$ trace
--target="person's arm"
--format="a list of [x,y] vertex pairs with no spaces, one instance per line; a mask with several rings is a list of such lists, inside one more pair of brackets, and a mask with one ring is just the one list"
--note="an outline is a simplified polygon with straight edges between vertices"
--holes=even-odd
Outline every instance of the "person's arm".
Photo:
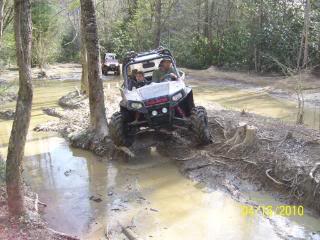
[[171,68],[169,72],[171,76],[174,80],[177,80],[178,79],[178,75],[176,70],[174,69],[176,68],[171,67]]
[[158,70],[154,70],[156,71],[153,71],[152,80],[152,82],[159,83],[160,81],[159,75],[159,71]]

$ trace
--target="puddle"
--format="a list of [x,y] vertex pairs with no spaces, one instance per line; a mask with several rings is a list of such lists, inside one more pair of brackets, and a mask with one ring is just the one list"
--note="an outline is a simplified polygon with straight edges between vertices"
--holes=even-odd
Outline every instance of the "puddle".
[[[41,201],[49,204],[44,213],[44,217],[51,227],[59,231],[80,236],[84,239],[101,239],[108,230],[112,234],[112,229],[117,227],[118,222],[126,226],[133,225],[133,231],[144,239],[185,239],[245,239],[282,239],[282,232],[303,239],[320,239],[319,235],[312,235],[311,232],[320,232],[320,221],[307,214],[299,219],[277,218],[273,221],[259,215],[252,217],[245,217],[241,215],[241,204],[235,201],[223,192],[209,192],[201,186],[184,178],[178,171],[174,164],[164,157],[158,154],[155,148],[142,153],[136,158],[127,162],[102,159],[88,152],[77,149],[70,148],[65,141],[54,133],[37,133],[30,130],[25,153],[24,174],[26,181],[39,196]],[[58,99],[62,95],[74,89],[80,82],[58,82],[42,83],[35,88],[32,116],[31,129],[41,122],[55,119],[42,113],[42,107],[55,107]],[[232,103],[241,108],[239,101],[245,103],[245,95],[236,102],[237,95],[236,91],[220,90],[211,90],[203,93],[201,100],[224,101],[226,105]],[[6,156],[6,149],[11,127],[11,121],[0,121],[0,153]],[[260,198],[260,204],[267,204],[273,197],[260,195],[251,197]],[[272,113],[272,107],[264,97],[258,100],[269,106]],[[287,107],[282,110],[278,107],[280,113],[286,115]],[[197,99],[199,90],[206,90],[195,88]],[[117,236],[113,239],[123,239],[123,236]],[[8,108],[14,106],[9,104],[3,108]],[[257,110],[261,105],[255,103]]]
[[[298,110],[297,107],[297,103],[281,98],[277,98],[272,96],[260,88],[254,88],[242,89],[235,87],[224,86],[220,83],[197,82],[191,81],[190,84],[193,88],[195,99],[198,104],[208,105],[208,102],[220,104],[223,108],[240,111],[243,110],[261,115],[280,119],[287,122],[295,123]],[[319,129],[320,127],[320,107],[313,107],[306,105],[304,113],[304,124],[312,128]]]

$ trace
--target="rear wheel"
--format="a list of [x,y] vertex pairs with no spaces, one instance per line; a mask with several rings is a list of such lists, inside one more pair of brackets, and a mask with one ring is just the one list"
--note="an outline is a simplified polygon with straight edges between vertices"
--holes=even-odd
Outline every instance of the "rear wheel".
[[133,137],[128,135],[127,132],[125,119],[122,113],[121,112],[117,112],[112,115],[111,120],[109,125],[110,135],[112,140],[116,146],[124,146],[128,147],[132,145],[134,140]]
[[204,107],[198,106],[199,107],[194,107],[191,111],[190,121],[191,121],[192,130],[196,139],[196,140],[199,144],[204,145],[209,144],[211,141],[211,135],[208,126],[208,119],[206,110]]

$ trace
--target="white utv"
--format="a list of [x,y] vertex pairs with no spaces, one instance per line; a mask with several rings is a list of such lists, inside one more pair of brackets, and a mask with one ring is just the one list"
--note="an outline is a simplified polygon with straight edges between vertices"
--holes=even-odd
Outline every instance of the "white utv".
[[[120,103],[120,111],[113,114],[109,125],[111,138],[115,145],[128,147],[133,144],[135,135],[143,131],[164,129],[172,131],[178,128],[182,128],[191,131],[199,145],[204,145],[210,143],[211,139],[211,135],[208,128],[208,121],[206,109],[200,106],[195,106],[194,102],[192,89],[186,85],[184,81],[186,75],[182,72],[177,70],[175,60],[169,50],[161,48],[151,51],[138,54],[131,52],[125,61],[123,71],[124,83],[121,91],[122,99]],[[177,72],[177,79],[172,79],[169,74],[162,82],[158,83],[152,82],[152,73],[158,68],[159,64],[164,58],[171,59],[172,67]],[[130,88],[130,81],[134,81],[134,73],[138,71],[143,71],[147,84],[139,88]]]

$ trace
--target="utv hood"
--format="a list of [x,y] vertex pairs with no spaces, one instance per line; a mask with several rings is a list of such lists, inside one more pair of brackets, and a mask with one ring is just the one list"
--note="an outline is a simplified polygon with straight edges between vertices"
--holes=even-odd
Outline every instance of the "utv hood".
[[105,64],[114,64],[115,65],[119,63],[117,60],[113,60],[107,59],[106,61],[105,59]]
[[149,100],[147,99],[152,99],[164,96],[170,96],[179,91],[180,90],[184,90],[185,86],[184,82],[180,81],[171,81],[173,82],[155,83],[151,83],[151,84],[138,89],[137,90],[138,93],[142,101]]

